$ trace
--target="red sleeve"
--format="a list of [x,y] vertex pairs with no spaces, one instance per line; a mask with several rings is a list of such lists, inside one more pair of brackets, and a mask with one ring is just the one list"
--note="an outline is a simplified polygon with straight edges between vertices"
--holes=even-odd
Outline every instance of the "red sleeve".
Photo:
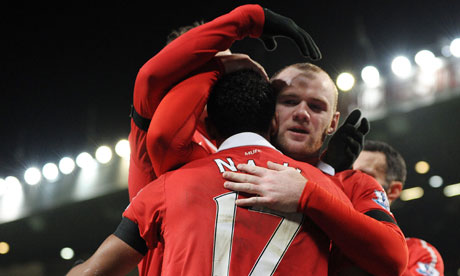
[[133,104],[137,112],[143,117],[148,119],[152,118],[155,110],[166,92],[175,84],[184,78],[191,72],[200,67],[214,57],[217,52],[229,49],[235,40],[240,40],[246,37],[259,37],[262,33],[264,21],[264,13],[262,7],[258,5],[243,5],[233,10],[229,13],[221,16],[207,23],[192,29],[171,42],[141,68],[137,76],[134,89]]
[[154,170],[157,175],[161,175],[165,172],[178,167],[193,160],[207,156],[211,153],[207,151],[202,147],[194,142],[191,142],[207,100],[210,90],[217,79],[220,73],[215,63],[209,64],[210,69],[215,68],[216,70],[205,71],[192,76],[176,85],[165,97],[161,102],[152,119],[151,126],[148,131],[147,138],[147,148]]
[[415,275],[413,276],[433,275],[444,276],[444,265],[443,260],[438,250],[434,246],[423,240],[416,238],[407,238],[406,241],[408,246],[409,254],[409,261],[407,270],[403,276]]
[[148,248],[152,249],[156,247],[158,241],[157,239],[162,233],[162,225],[165,209],[164,182],[166,177],[161,177],[150,183],[136,195],[123,213],[123,217],[125,217],[137,224],[139,229],[139,234],[145,241]]
[[311,218],[331,239],[343,252],[350,259],[357,265],[370,273],[377,275],[400,275],[404,270],[407,264],[408,253],[404,236],[398,226],[392,223],[378,221],[359,212],[335,197],[315,183],[310,181],[306,184],[299,203],[299,211],[303,212]]

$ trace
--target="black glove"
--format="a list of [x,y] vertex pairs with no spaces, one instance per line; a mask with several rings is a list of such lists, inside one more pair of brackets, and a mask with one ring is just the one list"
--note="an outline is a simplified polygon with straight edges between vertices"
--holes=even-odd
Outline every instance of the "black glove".
[[276,49],[277,45],[275,37],[280,36],[286,37],[294,40],[301,52],[305,57],[309,57],[313,60],[317,60],[321,59],[321,52],[309,34],[295,23],[292,19],[278,14],[268,9],[264,8],[265,21],[264,23],[263,32],[260,38],[264,44],[267,50],[271,51]]
[[364,116],[360,121],[361,113],[360,109],[356,109],[351,112],[342,125],[337,130],[331,138],[328,144],[327,150],[325,152],[322,156],[322,160],[333,167],[338,172],[348,169],[351,169],[354,162],[362,150],[364,142],[364,136],[369,132],[370,128],[368,120]]

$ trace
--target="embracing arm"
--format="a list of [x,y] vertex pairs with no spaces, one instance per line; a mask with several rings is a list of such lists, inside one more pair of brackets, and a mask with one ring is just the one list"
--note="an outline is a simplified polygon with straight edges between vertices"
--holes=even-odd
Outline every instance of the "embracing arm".
[[375,275],[400,275],[407,264],[407,247],[402,233],[398,226],[392,222],[377,220],[359,212],[312,181],[308,181],[294,169],[269,162],[268,169],[244,164],[239,164],[237,168],[250,174],[240,174],[232,172],[225,172],[223,176],[228,180],[224,185],[229,189],[259,195],[245,199],[237,200],[237,206],[263,206],[277,210],[288,212],[300,211],[306,214],[325,232],[344,254],[360,267]]

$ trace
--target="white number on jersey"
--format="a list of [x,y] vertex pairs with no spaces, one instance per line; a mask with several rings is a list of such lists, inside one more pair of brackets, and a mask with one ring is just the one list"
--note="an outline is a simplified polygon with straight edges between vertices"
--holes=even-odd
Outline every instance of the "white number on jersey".
[[[297,213],[282,213],[271,210],[256,210],[264,213],[281,217],[281,221],[268,241],[253,267],[249,275],[272,275],[275,271],[289,246],[299,230],[303,221],[303,214]],[[235,202],[239,193],[233,192],[223,194],[214,198],[217,206],[215,225],[213,259],[213,276],[229,275],[231,253],[236,212],[236,207]]]

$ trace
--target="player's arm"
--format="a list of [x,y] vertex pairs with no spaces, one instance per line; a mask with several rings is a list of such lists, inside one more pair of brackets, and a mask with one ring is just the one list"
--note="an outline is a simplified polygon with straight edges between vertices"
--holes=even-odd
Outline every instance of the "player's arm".
[[375,275],[400,275],[406,267],[408,254],[404,236],[398,226],[392,221],[379,221],[361,213],[328,192],[312,181],[308,181],[294,169],[269,162],[268,169],[260,167],[243,164],[238,165],[238,169],[246,172],[249,174],[242,174],[231,172],[225,172],[223,176],[228,180],[224,185],[229,189],[258,195],[259,196],[236,200],[238,206],[262,206],[286,212],[299,211],[309,216],[356,265]]
[[279,36],[288,38],[295,42],[302,55],[316,60],[321,58],[321,53],[312,38],[305,30],[301,28],[291,19],[273,12],[258,5],[241,5],[230,12],[202,25],[194,28],[175,39],[152,58],[140,69],[135,82],[133,105],[138,114],[143,118],[150,119],[159,103],[167,91],[174,85],[211,59],[219,52],[229,49],[235,41],[248,37],[256,38],[260,37],[268,49],[272,50],[276,48],[276,43],[274,38]]
[[136,266],[143,257],[145,253],[143,254],[128,244],[118,237],[112,234],[104,241],[93,255],[86,261],[74,267],[68,272],[67,276],[78,275],[125,275],[135,268]]
[[406,240],[409,250],[409,263],[406,272],[402,275],[407,276],[437,275],[441,276],[444,275],[444,263],[442,257],[437,249],[431,244],[423,240],[416,238],[409,238]]

